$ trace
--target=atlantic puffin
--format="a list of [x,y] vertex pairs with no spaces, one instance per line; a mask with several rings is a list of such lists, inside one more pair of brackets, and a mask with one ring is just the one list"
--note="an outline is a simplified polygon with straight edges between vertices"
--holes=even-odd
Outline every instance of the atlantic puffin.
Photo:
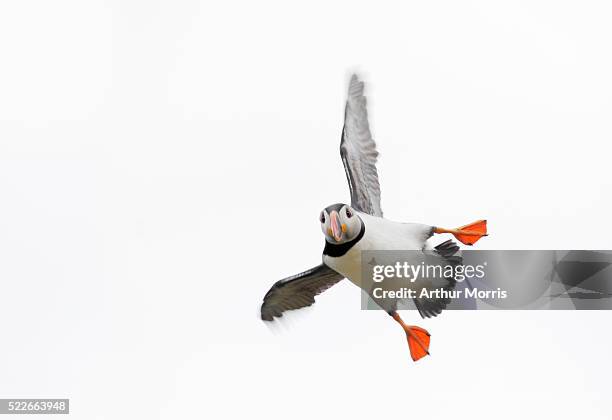
[[[381,195],[376,165],[378,153],[369,128],[364,85],[355,74],[351,76],[345,110],[344,126],[341,134],[340,153],[349,185],[351,204],[339,203],[327,206],[319,214],[320,225],[325,239],[321,264],[311,269],[276,282],[265,295],[261,307],[261,320],[273,321],[275,317],[281,317],[283,312],[310,306],[315,302],[315,296],[342,280],[346,278],[372,296],[370,283],[362,278],[361,263],[362,251],[375,250],[431,250],[440,258],[455,264],[461,264],[460,248],[450,239],[434,247],[427,241],[435,234],[451,234],[463,244],[472,245],[488,233],[486,220],[481,220],[456,229],[448,229],[420,223],[400,223],[383,218],[380,201]],[[374,299],[403,329],[406,335],[412,359],[416,361],[429,354],[430,334],[423,328],[405,324],[394,305]],[[436,299],[414,298],[414,304],[423,318],[436,316],[444,310],[451,299],[445,298]],[[444,287],[451,290],[456,283],[450,277]]]

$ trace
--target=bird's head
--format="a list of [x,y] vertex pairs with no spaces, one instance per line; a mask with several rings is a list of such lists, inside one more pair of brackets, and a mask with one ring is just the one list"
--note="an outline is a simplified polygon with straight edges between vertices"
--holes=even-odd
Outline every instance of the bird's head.
[[327,242],[334,244],[341,244],[352,240],[359,235],[361,228],[361,220],[354,209],[347,204],[337,203],[329,206],[322,210],[319,217],[321,224],[321,228],[325,236]]

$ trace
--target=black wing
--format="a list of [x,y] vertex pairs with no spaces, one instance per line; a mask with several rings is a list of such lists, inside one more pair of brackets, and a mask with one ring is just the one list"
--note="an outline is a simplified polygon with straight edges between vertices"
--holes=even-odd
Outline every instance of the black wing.
[[271,321],[276,317],[281,317],[284,311],[298,309],[312,305],[315,301],[314,297],[326,290],[344,278],[343,276],[322,263],[321,265],[296,275],[281,280],[275,283],[265,295],[261,309],[261,319],[267,321]]

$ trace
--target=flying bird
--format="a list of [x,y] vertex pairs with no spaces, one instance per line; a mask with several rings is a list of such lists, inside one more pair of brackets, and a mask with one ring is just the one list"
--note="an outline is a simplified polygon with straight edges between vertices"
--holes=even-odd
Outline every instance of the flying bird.
[[[320,212],[319,219],[325,241],[322,256],[322,264],[303,272],[276,282],[265,295],[261,307],[261,318],[265,321],[273,321],[275,317],[281,317],[285,311],[298,309],[312,305],[316,296],[345,278],[361,288],[372,297],[371,281],[362,280],[361,251],[376,250],[421,250],[430,249],[436,257],[453,265],[461,264],[460,248],[451,239],[433,248],[427,241],[435,234],[451,234],[463,244],[472,245],[482,237],[487,235],[486,220],[481,220],[456,229],[449,229],[418,223],[400,223],[383,218],[380,201],[381,193],[376,165],[378,154],[375,142],[371,134],[368,121],[364,83],[354,74],[350,80],[340,147],[340,153],[348,181],[351,201],[350,205],[342,203],[329,205]],[[423,328],[406,324],[399,315],[395,301],[373,299],[404,329],[413,361],[429,355],[430,334]],[[435,298],[413,298],[414,304],[423,318],[438,316],[450,301],[449,297]],[[449,290],[455,286],[454,278],[447,278],[443,288]]]

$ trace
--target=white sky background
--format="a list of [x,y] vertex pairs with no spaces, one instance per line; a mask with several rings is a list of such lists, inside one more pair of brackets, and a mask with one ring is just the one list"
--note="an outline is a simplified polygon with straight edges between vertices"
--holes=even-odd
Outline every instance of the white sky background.
[[482,249],[610,249],[612,100],[612,6],[606,1],[420,2],[305,2],[25,1],[0,4],[0,330],[0,397],[70,397],[72,419],[293,418],[444,418],[608,418],[612,312],[447,312],[432,320],[422,320],[413,312],[403,318],[432,332],[431,357],[412,363],[402,330],[384,313],[359,311],[360,291],[346,281],[324,293],[315,306],[286,317],[281,325],[271,329],[258,319],[258,304],[273,282],[319,263],[323,240],[317,219],[320,209],[333,202],[350,200],[338,149],[349,72],[356,70],[366,79],[372,130],[379,145],[383,211],[389,219],[455,226],[487,217],[491,235],[477,244]]

